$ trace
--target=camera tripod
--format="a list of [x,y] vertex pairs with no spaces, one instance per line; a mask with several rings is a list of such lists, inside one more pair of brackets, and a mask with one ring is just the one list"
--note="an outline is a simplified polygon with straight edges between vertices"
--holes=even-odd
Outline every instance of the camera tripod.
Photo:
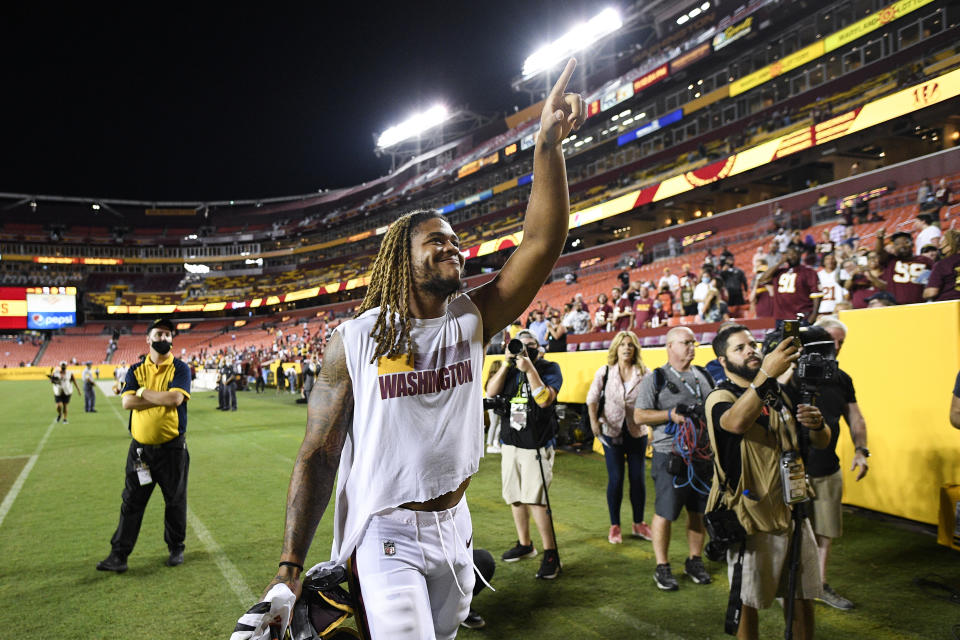
[[788,554],[789,567],[787,592],[784,602],[785,620],[786,624],[784,636],[786,640],[793,640],[793,629],[795,598],[803,530],[802,526],[806,517],[805,502],[792,506],[791,511],[791,518],[793,526]]

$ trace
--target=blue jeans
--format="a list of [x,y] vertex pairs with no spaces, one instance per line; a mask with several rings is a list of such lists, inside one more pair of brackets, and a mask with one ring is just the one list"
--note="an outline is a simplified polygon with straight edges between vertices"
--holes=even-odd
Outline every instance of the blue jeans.
[[601,438],[608,475],[607,500],[611,525],[620,525],[620,509],[623,495],[624,475],[624,463],[626,462],[630,485],[630,499],[634,523],[644,522],[644,515],[646,494],[645,487],[645,456],[648,440],[647,434],[640,438],[633,438],[624,426],[621,444],[612,444],[605,436]]

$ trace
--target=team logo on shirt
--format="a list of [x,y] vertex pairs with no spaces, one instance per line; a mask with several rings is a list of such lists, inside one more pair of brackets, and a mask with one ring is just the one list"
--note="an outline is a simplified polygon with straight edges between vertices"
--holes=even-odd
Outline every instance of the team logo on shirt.
[[472,362],[470,358],[470,342],[462,341],[455,345],[431,352],[415,354],[411,365],[406,354],[391,358],[381,357],[378,362],[378,378],[382,400],[403,396],[412,396],[440,392],[473,381]]
[[383,552],[385,556],[396,556],[396,547],[395,542],[388,540],[382,540],[383,548]]

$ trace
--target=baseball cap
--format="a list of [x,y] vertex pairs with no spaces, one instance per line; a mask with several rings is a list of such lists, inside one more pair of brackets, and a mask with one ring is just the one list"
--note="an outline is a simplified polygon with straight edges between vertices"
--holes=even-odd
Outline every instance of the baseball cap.
[[148,329],[147,334],[151,331],[156,328],[161,328],[169,330],[172,334],[174,331],[174,326],[171,320],[163,318],[158,318],[152,322]]
[[928,224],[933,224],[933,216],[928,213],[921,213],[917,215],[916,214],[916,218]]
[[864,301],[868,303],[875,300],[884,301],[888,302],[892,304],[896,304],[896,300],[892,294],[886,291],[881,291],[872,295]]
[[904,237],[908,239],[908,240],[912,240],[912,235],[905,231],[899,231],[890,236],[890,241],[894,241],[900,237]]

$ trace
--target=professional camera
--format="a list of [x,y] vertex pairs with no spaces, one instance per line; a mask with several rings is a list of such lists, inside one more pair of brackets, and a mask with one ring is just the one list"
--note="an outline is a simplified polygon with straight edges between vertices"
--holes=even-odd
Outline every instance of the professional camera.
[[508,359],[512,361],[519,355],[523,355],[533,360],[533,357],[527,348],[524,342],[516,338],[512,338],[507,345]]
[[705,546],[704,553],[710,561],[719,562],[725,561],[727,549],[730,545],[742,542],[746,536],[746,532],[733,510],[727,508],[719,507],[705,514],[704,523],[711,540]]
[[484,410],[492,410],[499,415],[504,416],[508,415],[510,410],[510,402],[505,398],[497,396],[496,397],[483,399],[483,406]]

